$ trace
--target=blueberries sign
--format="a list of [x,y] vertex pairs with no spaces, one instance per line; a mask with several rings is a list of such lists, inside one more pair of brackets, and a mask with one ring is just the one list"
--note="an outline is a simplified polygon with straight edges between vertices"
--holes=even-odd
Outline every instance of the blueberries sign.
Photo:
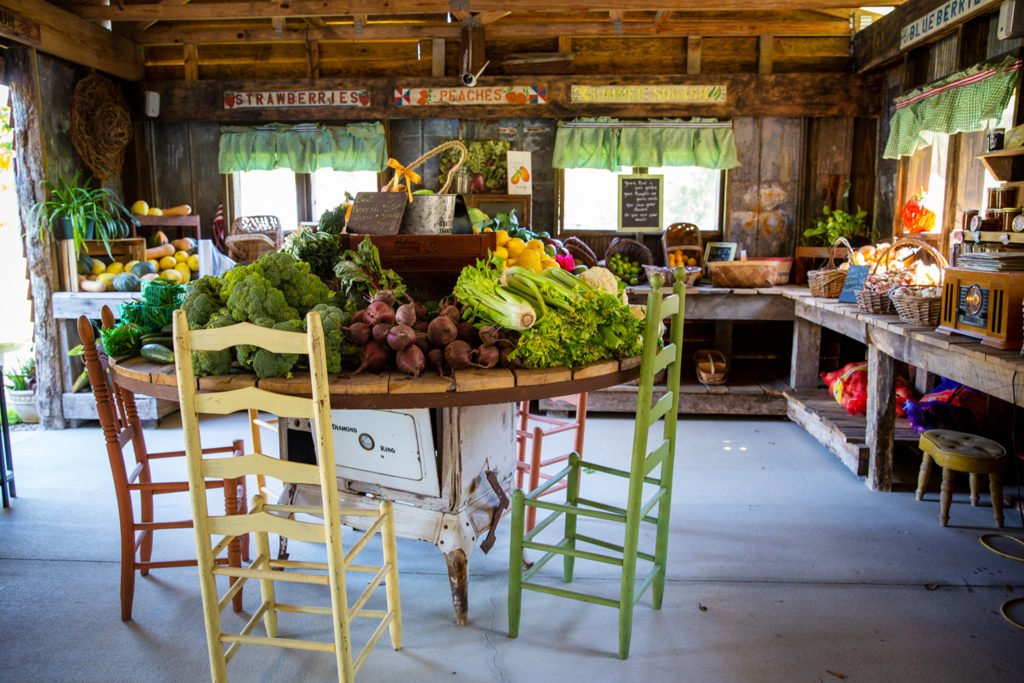
[[983,8],[996,3],[996,0],[949,0],[920,17],[913,22],[902,27],[900,35],[900,50],[905,49],[930,35],[953,27],[967,17],[976,13]]

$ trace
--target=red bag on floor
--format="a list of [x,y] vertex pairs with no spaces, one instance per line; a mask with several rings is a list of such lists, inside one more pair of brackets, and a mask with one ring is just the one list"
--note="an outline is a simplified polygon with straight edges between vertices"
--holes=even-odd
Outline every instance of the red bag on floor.
[[[839,369],[830,373],[821,373],[821,377],[836,401],[852,415],[866,415],[867,390],[868,380],[866,362],[852,362]],[[912,392],[901,377],[897,377],[895,381],[896,407],[896,417],[905,417],[904,404],[906,400],[914,398]]]

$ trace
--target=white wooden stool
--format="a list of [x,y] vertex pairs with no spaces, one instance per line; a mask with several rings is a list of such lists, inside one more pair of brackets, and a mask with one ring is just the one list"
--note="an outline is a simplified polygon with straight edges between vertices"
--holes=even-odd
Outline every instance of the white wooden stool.
[[936,429],[926,431],[919,437],[919,446],[923,454],[916,493],[917,500],[922,500],[929,478],[932,460],[942,468],[942,480],[940,498],[940,525],[947,526],[952,498],[953,472],[965,472],[970,474],[971,505],[977,506],[978,501],[978,474],[988,474],[991,499],[996,525],[999,529],[1003,527],[1002,490],[1000,475],[1006,456],[1005,449],[998,443],[990,439],[958,431]]

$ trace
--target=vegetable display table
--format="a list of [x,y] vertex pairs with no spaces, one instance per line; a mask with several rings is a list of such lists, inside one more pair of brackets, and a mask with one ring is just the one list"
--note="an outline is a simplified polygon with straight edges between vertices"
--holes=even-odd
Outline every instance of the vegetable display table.
[[[515,405],[519,402],[593,391],[637,379],[641,358],[602,361],[576,369],[556,368],[535,370],[479,369],[455,371],[451,377],[423,375],[415,379],[399,373],[367,374],[350,377],[334,376],[330,385],[332,409],[417,412],[437,408],[431,420],[435,438],[427,453],[436,453],[436,458],[422,458],[417,473],[403,477],[394,471],[398,466],[383,448],[375,467],[355,460],[360,453],[338,453],[340,497],[344,506],[374,506],[369,494],[394,501],[397,535],[432,542],[442,553],[447,563],[456,622],[466,624],[468,604],[468,562],[478,537],[486,535],[481,545],[486,552],[494,540],[495,529],[515,482]],[[177,401],[177,389],[174,365],[157,366],[137,357],[110,362],[115,382],[138,394]],[[299,395],[309,394],[309,378],[259,380],[252,374],[198,378],[198,390],[219,390],[257,386],[271,391]],[[280,431],[283,457],[288,457],[290,437],[303,430],[302,421],[289,419]],[[358,518],[345,523],[358,527]],[[301,487],[295,498],[303,499]]]

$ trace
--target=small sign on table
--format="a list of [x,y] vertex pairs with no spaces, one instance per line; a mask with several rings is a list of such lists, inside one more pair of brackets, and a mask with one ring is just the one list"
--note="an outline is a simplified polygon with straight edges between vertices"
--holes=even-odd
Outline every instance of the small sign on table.
[[869,265],[850,265],[838,299],[839,303],[858,303],[856,297],[856,292],[863,289],[871,268]]
[[399,233],[404,213],[408,204],[407,195],[403,192],[358,192],[353,203],[352,212],[347,223],[347,230],[352,233],[378,235],[395,235]]

